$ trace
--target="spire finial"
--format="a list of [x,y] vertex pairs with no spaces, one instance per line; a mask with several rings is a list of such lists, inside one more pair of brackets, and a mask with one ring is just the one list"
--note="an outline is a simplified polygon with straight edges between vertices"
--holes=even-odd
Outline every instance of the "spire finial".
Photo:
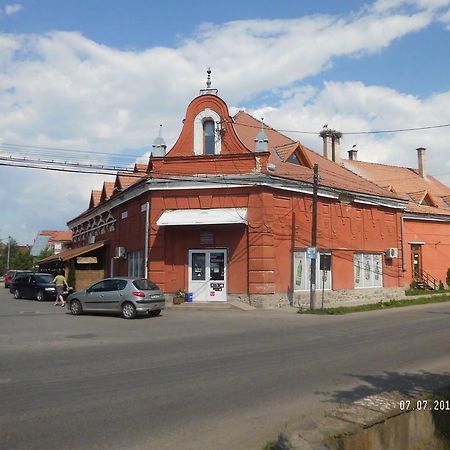
[[217,95],[219,90],[211,88],[211,69],[209,66],[207,70],[207,75],[206,88],[200,90],[200,95]]
[[211,88],[211,69],[212,68],[208,67],[207,72],[207,80],[206,84],[208,90],[209,89]]

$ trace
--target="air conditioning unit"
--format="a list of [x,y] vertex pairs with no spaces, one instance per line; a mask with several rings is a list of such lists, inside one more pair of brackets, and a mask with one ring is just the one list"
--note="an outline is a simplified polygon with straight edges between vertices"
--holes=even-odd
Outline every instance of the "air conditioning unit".
[[386,251],[386,258],[391,259],[398,258],[398,248],[388,248]]
[[126,258],[126,251],[125,247],[116,247],[115,250],[115,257],[118,258],[122,258],[122,259]]

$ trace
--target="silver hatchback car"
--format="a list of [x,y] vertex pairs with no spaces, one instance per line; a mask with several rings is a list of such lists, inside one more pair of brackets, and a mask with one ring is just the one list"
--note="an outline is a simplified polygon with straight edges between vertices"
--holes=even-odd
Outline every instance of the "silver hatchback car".
[[85,312],[120,312],[125,319],[134,319],[138,313],[147,313],[151,316],[156,316],[160,314],[161,310],[165,308],[165,301],[163,293],[157,285],[148,279],[140,278],[117,277],[104,279],[81,291],[75,292],[68,296],[66,303],[68,308],[73,315],[79,315]]

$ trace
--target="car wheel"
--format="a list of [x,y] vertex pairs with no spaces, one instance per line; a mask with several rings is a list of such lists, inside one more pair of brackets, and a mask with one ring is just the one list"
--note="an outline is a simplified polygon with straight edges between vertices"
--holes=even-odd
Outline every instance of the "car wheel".
[[159,315],[160,315],[161,311],[160,309],[156,309],[156,310],[149,311],[149,316],[151,317],[155,317]]
[[15,289],[14,292],[14,296],[16,299],[20,299],[22,297],[20,292],[19,289]]
[[70,310],[72,315],[81,315],[83,311],[82,306],[80,301],[76,299],[75,299],[70,302]]
[[40,289],[37,293],[36,298],[38,302],[42,302],[44,299],[44,292],[41,290]]
[[127,302],[122,305],[122,316],[126,319],[134,319],[136,316],[136,309],[135,307],[132,303],[128,302]]

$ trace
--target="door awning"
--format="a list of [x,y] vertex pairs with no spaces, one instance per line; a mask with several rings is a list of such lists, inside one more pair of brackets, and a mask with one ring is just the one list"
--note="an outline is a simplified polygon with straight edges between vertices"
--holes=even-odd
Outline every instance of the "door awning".
[[205,225],[228,224],[247,224],[247,208],[216,208],[214,209],[194,209],[168,210],[164,212],[157,221],[158,226],[191,225]]

